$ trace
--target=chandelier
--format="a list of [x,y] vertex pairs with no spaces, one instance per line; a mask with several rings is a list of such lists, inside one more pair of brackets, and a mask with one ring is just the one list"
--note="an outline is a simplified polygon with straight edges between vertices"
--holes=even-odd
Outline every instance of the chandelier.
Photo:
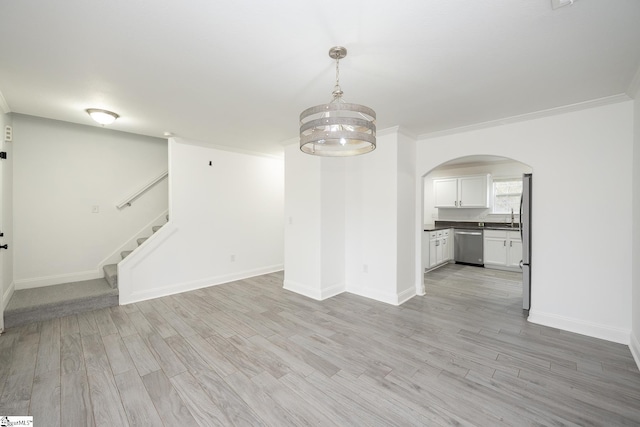
[[329,56],[336,60],[336,81],[333,92],[333,99],[327,104],[318,105],[304,110],[300,115],[300,148],[304,153],[321,156],[352,156],[372,152],[376,147],[376,127],[375,123],[376,115],[374,110],[362,105],[345,102],[342,97],[343,93],[339,81],[339,61],[345,57],[347,53],[346,48],[338,46],[330,49]]

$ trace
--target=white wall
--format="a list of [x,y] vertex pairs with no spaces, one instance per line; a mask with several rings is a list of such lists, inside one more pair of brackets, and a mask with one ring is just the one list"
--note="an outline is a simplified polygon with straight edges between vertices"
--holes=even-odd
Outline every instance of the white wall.
[[[159,184],[127,208],[118,211],[117,204],[167,169],[167,140],[112,131],[105,128],[79,125],[17,114],[13,116],[14,139],[14,278],[17,289],[48,285],[102,277],[101,264],[142,228],[168,208],[167,181]],[[94,205],[99,206],[99,213],[91,213]]]
[[320,300],[345,291],[393,304],[398,304],[415,295],[414,260],[415,172],[414,168],[415,142],[399,133],[396,128],[378,134],[378,144],[375,152],[350,158],[319,158],[301,153],[296,142],[285,148],[286,168],[286,220],[292,218],[292,223],[286,225],[285,240],[285,288]]
[[478,221],[495,222],[510,221],[510,215],[505,215],[491,214],[491,209],[477,209],[473,208],[465,209],[434,208],[435,196],[433,190],[433,179],[445,177],[485,174],[492,174],[492,179],[497,178],[522,176],[523,173],[531,173],[531,168],[521,163],[508,160],[502,162],[498,162],[479,165],[479,164],[460,167],[455,165],[447,166],[441,166],[434,170],[424,177],[424,224],[432,224],[437,220],[462,221]]
[[378,133],[376,150],[368,154],[346,159],[348,163],[347,191],[346,230],[346,291],[390,304],[398,304],[397,264],[398,250],[397,246],[398,220],[398,139],[395,131],[384,134]]
[[119,264],[120,304],[126,304],[280,270],[283,266],[284,169],[283,160],[218,150],[196,142],[173,138],[169,142],[169,163],[170,221],[137,250]]
[[[629,343],[631,319],[631,234],[624,231],[632,228],[631,199],[633,128],[633,102],[629,101],[544,118],[434,138],[419,140],[417,148],[417,178],[421,177],[445,161],[469,155],[492,155],[508,157],[531,166],[533,171],[532,254],[532,304],[529,321],[623,343]],[[603,211],[609,213],[613,226],[603,226]],[[420,238],[421,221],[416,221],[416,239]],[[421,200],[423,190],[417,190],[416,199]]]
[[[1,176],[2,187],[0,191],[1,210],[0,217],[0,230],[5,234],[0,240],[0,244],[8,244],[8,250],[0,250],[0,264],[2,267],[2,286],[0,290],[2,294],[0,301],[4,308],[8,303],[14,290],[13,273],[13,255],[14,251],[13,228],[13,171],[14,151],[12,142],[5,142],[4,137],[4,129],[6,125],[12,125],[12,114],[3,114],[0,108],[0,130],[2,134],[0,145],[0,151],[7,152],[7,159],[1,160],[2,178]],[[0,319],[0,330],[3,326],[2,318]]]
[[399,133],[398,137],[397,196],[398,200],[397,205],[397,272],[397,288],[398,302],[401,303],[413,297],[416,293],[414,272],[416,268],[415,249],[414,243],[415,239],[414,230],[416,212],[415,205],[416,201],[414,196],[417,183],[415,176],[416,146],[415,139]]
[[632,196],[633,200],[633,216],[632,220],[633,224],[631,236],[632,236],[632,258],[631,262],[632,268],[632,330],[631,343],[630,348],[640,369],[640,90],[635,94],[634,109],[634,135],[633,158]]
[[339,254],[345,252],[340,246],[341,235],[344,231],[340,229],[339,223],[344,206],[344,190],[339,190],[333,198],[329,193],[335,186],[335,179],[327,180],[325,176],[333,168],[340,174],[341,159],[327,159],[303,154],[296,143],[285,147],[285,242],[284,251],[285,273],[284,288],[320,300],[343,291],[344,285],[339,278],[344,262],[339,256],[331,256],[332,250]]

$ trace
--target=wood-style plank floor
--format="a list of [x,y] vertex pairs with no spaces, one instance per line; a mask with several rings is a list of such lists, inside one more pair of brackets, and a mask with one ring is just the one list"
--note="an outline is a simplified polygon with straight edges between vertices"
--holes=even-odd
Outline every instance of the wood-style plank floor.
[[527,323],[520,308],[520,277],[516,274],[467,266],[449,265],[425,275],[426,293],[397,308],[346,293],[320,303],[282,289],[282,272],[126,306],[115,307],[11,329],[0,337],[0,415],[34,415],[35,426],[160,426],[193,425],[296,426],[317,425],[358,426],[453,425],[494,426],[555,425],[640,425],[640,375],[628,347]]

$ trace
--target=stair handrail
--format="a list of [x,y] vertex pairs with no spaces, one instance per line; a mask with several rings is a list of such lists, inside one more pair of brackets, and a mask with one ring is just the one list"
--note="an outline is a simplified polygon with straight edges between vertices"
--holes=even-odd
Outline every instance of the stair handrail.
[[122,209],[127,206],[131,206],[132,203],[157,184],[164,179],[168,177],[168,171],[166,171],[151,181],[139,190],[127,198],[122,202],[115,206],[119,209]]

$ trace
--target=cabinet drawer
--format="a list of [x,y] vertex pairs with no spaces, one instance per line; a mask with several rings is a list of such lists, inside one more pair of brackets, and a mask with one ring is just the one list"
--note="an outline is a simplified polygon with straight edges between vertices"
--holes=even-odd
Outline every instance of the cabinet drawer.
[[437,236],[437,232],[435,231],[431,231],[433,232],[429,232],[429,238],[431,239],[435,239]]
[[501,238],[505,239],[507,238],[507,234],[508,232],[504,230],[484,230],[484,237],[495,238]]
[[510,240],[521,240],[521,236],[519,231],[508,231],[508,236]]
[[447,237],[450,235],[450,229],[445,229],[447,230],[443,230],[443,232],[442,236]]
[[436,231],[437,235],[436,233],[437,237],[442,237],[443,235],[443,230],[440,230]]

